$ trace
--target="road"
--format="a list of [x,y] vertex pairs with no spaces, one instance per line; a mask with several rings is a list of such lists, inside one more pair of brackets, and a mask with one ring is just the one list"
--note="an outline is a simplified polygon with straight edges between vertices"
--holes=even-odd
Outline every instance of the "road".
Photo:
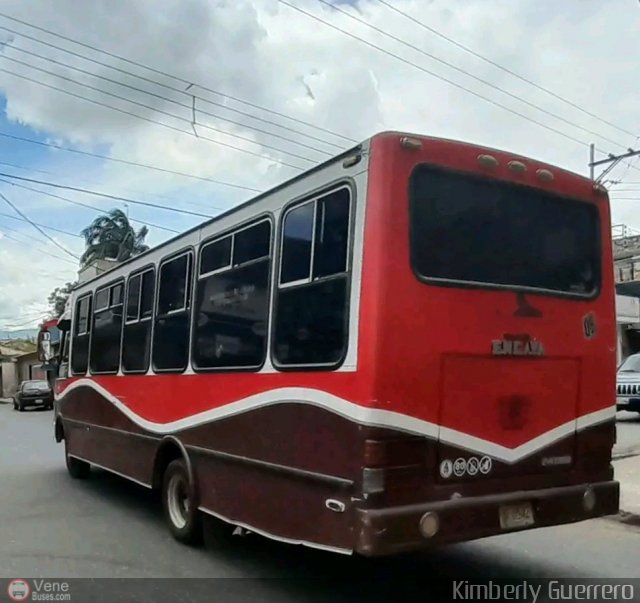
[[[10,405],[0,405],[0,493],[0,574],[9,577],[115,577],[158,578],[163,577],[276,578],[280,580],[216,581],[217,588],[233,589],[245,599],[254,597],[258,601],[381,601],[398,600],[399,593],[420,597],[420,601],[450,600],[452,579],[574,577],[627,578],[637,576],[640,529],[611,519],[600,519],[568,526],[499,537],[448,547],[432,553],[382,560],[370,560],[340,556],[277,543],[256,537],[236,538],[224,547],[187,548],[173,541],[164,526],[159,500],[153,493],[107,473],[95,470],[88,481],[74,481],[67,476],[63,458],[63,448],[52,440],[51,411],[14,412]],[[635,436],[640,444],[640,421],[628,420],[620,431],[629,443]]]
[[640,413],[622,411],[617,413],[617,441],[614,450],[614,455],[632,453],[640,453]]

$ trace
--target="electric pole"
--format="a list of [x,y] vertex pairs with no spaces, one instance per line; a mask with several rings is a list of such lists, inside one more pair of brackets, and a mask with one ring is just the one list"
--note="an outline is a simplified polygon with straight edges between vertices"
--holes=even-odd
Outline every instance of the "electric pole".
[[[595,151],[595,144],[590,144],[590,160],[589,164],[591,181],[599,182],[618,164],[625,159],[640,155],[640,150],[634,150],[629,148],[627,153],[618,155],[609,154],[606,159],[595,161],[594,155]],[[594,178],[596,166],[604,165],[609,164],[597,178]]]

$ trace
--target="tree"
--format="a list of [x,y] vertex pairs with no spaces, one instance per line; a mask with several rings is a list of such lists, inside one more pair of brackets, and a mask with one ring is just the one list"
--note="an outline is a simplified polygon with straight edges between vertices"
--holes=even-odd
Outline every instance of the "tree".
[[48,298],[48,302],[50,306],[50,310],[52,318],[59,318],[63,314],[69,296],[74,287],[77,285],[77,282],[67,282],[64,286],[55,288],[50,294]]
[[82,267],[97,259],[110,259],[118,261],[123,261],[150,249],[144,242],[148,230],[146,226],[141,227],[137,232],[131,225],[125,213],[119,209],[113,209],[106,214],[98,217],[91,224],[80,232],[85,239],[86,248],[80,260]]

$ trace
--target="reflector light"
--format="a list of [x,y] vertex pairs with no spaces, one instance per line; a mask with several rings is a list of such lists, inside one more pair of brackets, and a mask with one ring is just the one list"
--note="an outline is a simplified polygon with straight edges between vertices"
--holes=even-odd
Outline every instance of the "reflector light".
[[520,161],[513,160],[508,162],[508,168],[513,171],[518,173],[522,173],[526,172],[527,168],[525,164],[524,163]]
[[355,165],[360,162],[361,158],[361,154],[358,154],[344,159],[343,164],[342,163],[344,169],[345,168],[351,167]]
[[583,497],[583,507],[586,512],[591,512],[594,510],[596,503],[596,497],[595,493],[591,487],[588,487],[585,491]]
[[385,473],[383,469],[365,468],[363,469],[362,488],[363,494],[370,494],[383,492],[385,488]]
[[546,169],[539,169],[536,171],[536,175],[540,180],[547,181],[551,181],[555,178],[554,177],[553,173]]
[[604,196],[607,194],[607,190],[602,184],[598,183],[594,183],[593,188],[594,191],[597,195]]
[[410,149],[422,149],[422,142],[418,139],[413,138],[409,137],[403,137],[399,140],[402,147]]
[[437,534],[439,530],[440,524],[439,518],[437,514],[433,512],[426,512],[422,517],[419,524],[420,531],[424,537],[431,538]]
[[483,166],[489,168],[496,168],[499,164],[498,160],[494,156],[486,154],[478,155],[478,162]]

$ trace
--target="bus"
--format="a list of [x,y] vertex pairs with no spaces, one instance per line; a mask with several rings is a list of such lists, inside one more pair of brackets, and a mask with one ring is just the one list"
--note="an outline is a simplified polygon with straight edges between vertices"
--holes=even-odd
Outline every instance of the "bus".
[[383,132],[294,178],[78,286],[71,295],[61,364],[68,368],[56,383],[55,439],[64,444],[67,469],[73,478],[87,478],[93,465],[160,492],[168,528],[177,540],[191,544],[201,539],[203,516],[219,527],[341,553],[380,557],[488,536],[585,520],[619,512],[619,485],[613,478],[611,457],[615,436],[616,329],[609,205],[606,189],[586,178],[535,160],[466,143],[398,132]]

